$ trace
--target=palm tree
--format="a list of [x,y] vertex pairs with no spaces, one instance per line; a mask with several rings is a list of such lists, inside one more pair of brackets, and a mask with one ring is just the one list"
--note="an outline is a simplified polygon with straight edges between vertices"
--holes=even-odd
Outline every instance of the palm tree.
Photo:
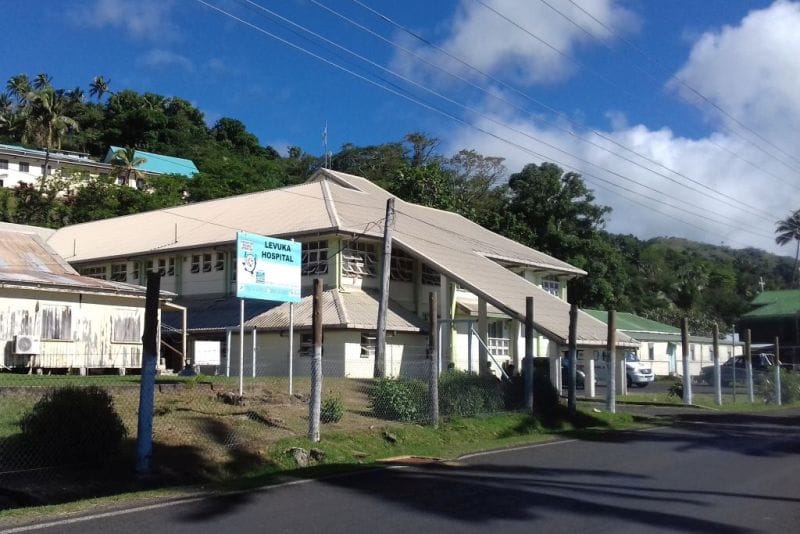
[[8,95],[16,99],[18,104],[23,105],[26,103],[26,98],[33,88],[27,75],[25,74],[19,74],[10,78],[7,83],[6,88]]
[[128,147],[116,151],[111,161],[112,167],[111,175],[115,177],[119,185],[129,185],[132,178],[137,184],[137,188],[140,181],[144,179],[144,172],[137,168],[147,161],[145,158],[136,155],[135,149]]
[[90,84],[90,96],[96,96],[99,102],[106,93],[110,94],[114,94],[109,88],[111,80],[105,80],[103,76],[95,76]]
[[800,258],[800,208],[785,219],[776,222],[777,226],[775,232],[778,234],[775,239],[776,243],[782,246],[794,240],[797,244],[794,266],[792,276],[792,287],[794,286],[798,270],[798,261]]
[[33,82],[33,87],[38,90],[41,90],[46,88],[51,87],[52,77],[43,72],[36,75]]
[[60,149],[62,139],[69,129],[78,130],[78,124],[75,120],[64,113],[67,101],[63,93],[49,86],[37,91],[30,91],[26,97],[29,110],[27,123],[23,137],[25,141],[32,141],[49,149]]

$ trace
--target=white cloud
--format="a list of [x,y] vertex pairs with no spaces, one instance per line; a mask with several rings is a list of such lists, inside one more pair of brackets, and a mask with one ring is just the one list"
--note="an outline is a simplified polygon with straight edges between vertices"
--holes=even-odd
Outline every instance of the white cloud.
[[71,17],[76,24],[91,28],[110,28],[123,30],[132,37],[139,39],[156,40],[161,42],[175,39],[178,35],[178,29],[172,22],[170,17],[174,2],[170,0],[94,0],[88,4],[80,5],[72,10]]
[[194,67],[192,61],[185,56],[163,49],[152,49],[138,59],[144,65],[156,69],[175,68],[179,68],[188,72],[193,71]]
[[[754,246],[787,255],[793,252],[773,244],[775,221],[798,208],[800,174],[727,130],[731,122],[716,116],[716,131],[695,140],[677,135],[667,127],[653,129],[635,123],[618,110],[608,111],[609,126],[599,133],[679,173],[667,170],[619,148],[586,128],[575,126],[580,136],[641,164],[636,166],[554,127],[523,119],[516,114],[487,105],[483,106],[492,116],[525,134],[510,131],[482,118],[474,124],[544,155],[542,159],[471,128],[461,128],[450,137],[448,149],[473,148],[487,155],[505,156],[510,172],[516,172],[526,164],[552,160],[579,170],[595,191],[599,201],[614,208],[608,227],[609,231],[634,234],[644,238],[671,235],[737,247]],[[700,34],[678,75],[758,133],[796,154],[798,146],[794,132],[800,120],[800,101],[794,95],[800,74],[800,33],[791,30],[800,26],[800,5],[780,1],[765,9],[750,12],[739,24]],[[686,180],[686,176],[735,199],[721,198]],[[599,181],[610,181],[656,199],[649,200]],[[535,137],[569,152],[564,154],[530,138]],[[782,155],[782,159],[799,169],[800,164]],[[641,186],[624,180],[619,174],[637,181]],[[728,222],[716,223],[702,218],[723,219]],[[673,204],[692,213],[688,214],[666,204]],[[759,213],[754,215],[744,203],[754,207]],[[666,199],[662,192],[679,200]],[[694,226],[677,221],[681,218]],[[641,167],[653,168],[658,174]]]
[[[570,57],[578,44],[609,38],[608,32],[571,3],[553,3],[557,9],[587,30],[580,29],[542,2],[521,2],[517,0],[482,0],[487,5],[524,29],[512,26],[508,21],[486,7],[471,0],[462,0],[453,18],[447,25],[444,38],[436,42],[437,46],[482,71],[495,75],[501,74],[521,84],[554,83],[567,78],[576,67],[571,60],[553,49],[558,49]],[[616,4],[614,0],[582,0],[581,6],[606,25],[620,32],[632,31],[638,27],[638,21],[634,14]],[[463,64],[404,36],[399,36],[405,41],[404,46],[413,49],[416,54],[461,76],[475,76],[474,72]],[[427,64],[399,50],[392,62],[392,67],[408,75],[422,76],[434,81],[445,82],[441,75]],[[525,30],[538,36],[553,48],[536,41]]]

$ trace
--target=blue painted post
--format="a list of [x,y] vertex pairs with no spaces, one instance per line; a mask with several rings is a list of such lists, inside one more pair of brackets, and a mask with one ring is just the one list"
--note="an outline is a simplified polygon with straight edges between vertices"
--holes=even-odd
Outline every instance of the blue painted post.
[[143,345],[137,432],[136,463],[136,472],[140,475],[147,475],[150,471],[150,461],[152,454],[152,443],[154,400],[154,390],[157,360],[158,312],[161,276],[158,272],[148,272],[147,277],[147,287],[145,307],[144,333],[142,339]]

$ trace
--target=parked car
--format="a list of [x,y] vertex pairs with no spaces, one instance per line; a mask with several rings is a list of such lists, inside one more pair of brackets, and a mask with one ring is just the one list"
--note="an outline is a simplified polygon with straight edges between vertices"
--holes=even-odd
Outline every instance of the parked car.
[[[569,363],[567,358],[563,358],[561,361],[561,382],[563,388],[568,388],[569,382]],[[585,382],[586,378],[583,370],[576,368],[576,389],[585,389]]]
[[650,383],[654,381],[655,376],[651,366],[645,362],[641,362],[635,352],[632,351],[625,354],[625,359],[627,383],[628,386],[635,386],[640,388],[644,388]]
[[[723,387],[730,387],[733,383],[735,374],[735,380],[737,384],[742,384],[746,382],[746,358],[743,356],[736,356],[731,358],[720,366],[721,382]],[[771,353],[752,354],[752,367],[754,380],[767,373],[774,367],[774,355]],[[702,367],[701,374],[701,379],[708,384],[714,384],[714,365]],[[791,369],[791,364],[781,364],[784,368]]]

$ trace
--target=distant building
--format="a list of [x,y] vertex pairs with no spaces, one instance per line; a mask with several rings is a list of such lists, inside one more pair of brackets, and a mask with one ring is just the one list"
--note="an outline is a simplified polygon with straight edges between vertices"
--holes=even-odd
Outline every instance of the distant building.
[[[0,144],[0,187],[15,188],[19,183],[34,184],[45,174],[45,164],[47,168],[47,175],[54,175],[71,171],[84,172],[94,177],[104,174],[110,174],[114,168],[110,162],[121,148],[112,146],[102,162],[90,158],[88,154],[61,150],[51,150],[33,149],[12,145]],[[174,174],[190,177],[200,172],[191,160],[136,150],[135,156],[143,158],[144,162],[137,167],[147,176],[166,174]],[[144,188],[144,184],[133,182],[130,187]]]
[[775,337],[779,338],[780,348],[780,358],[783,363],[791,363],[796,366],[800,365],[800,289],[763,291],[754,298],[752,302],[753,309],[741,316],[737,322],[737,329],[741,337],[749,328],[753,344],[764,344],[774,346]]

